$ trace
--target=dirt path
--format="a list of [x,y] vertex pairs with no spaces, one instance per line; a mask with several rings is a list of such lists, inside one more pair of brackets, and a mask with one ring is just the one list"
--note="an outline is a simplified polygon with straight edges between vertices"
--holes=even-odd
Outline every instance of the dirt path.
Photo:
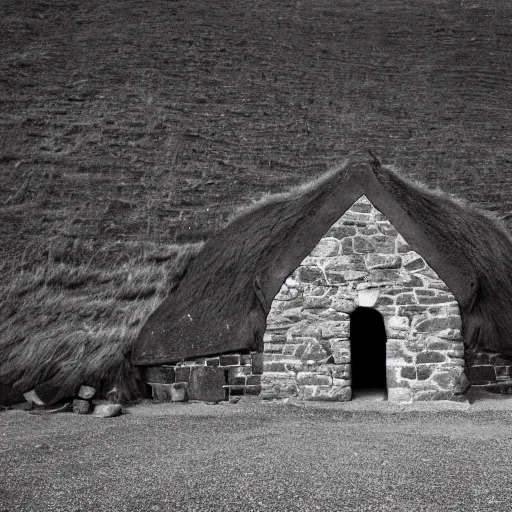
[[48,417],[32,416],[19,410],[0,414],[0,510],[10,511],[215,511],[308,511],[312,510],[389,511],[509,511],[511,494],[510,451],[512,447],[512,417],[509,409],[472,412],[454,410],[387,414],[373,410],[349,411],[298,407],[273,403],[255,402],[235,405],[174,404],[141,406],[128,410],[129,414],[106,420],[69,414],[60,414]]

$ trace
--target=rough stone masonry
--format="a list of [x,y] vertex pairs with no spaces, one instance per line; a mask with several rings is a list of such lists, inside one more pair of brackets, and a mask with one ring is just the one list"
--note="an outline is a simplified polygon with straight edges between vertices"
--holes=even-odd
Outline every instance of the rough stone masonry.
[[310,254],[287,280],[274,300],[268,317],[265,337],[264,370],[261,380],[263,398],[280,398],[297,395],[305,400],[347,401],[351,399],[350,313],[358,306],[373,307],[383,315],[386,332],[386,384],[389,401],[456,399],[469,386],[464,373],[464,353],[458,304],[445,284],[419,254],[414,251],[381,213],[363,196],[332,226]]

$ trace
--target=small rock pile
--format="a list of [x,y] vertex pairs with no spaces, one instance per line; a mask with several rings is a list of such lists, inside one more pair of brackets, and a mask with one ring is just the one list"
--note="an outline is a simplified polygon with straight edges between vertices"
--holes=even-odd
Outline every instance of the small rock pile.
[[[35,414],[48,414],[71,411],[77,414],[85,415],[92,412],[92,416],[105,418],[119,416],[122,412],[122,405],[118,403],[95,404],[92,400],[96,394],[96,390],[93,386],[82,385],[79,390],[76,397],[71,402],[67,401],[62,404],[52,408],[48,407],[38,396],[35,390],[31,390],[23,395],[30,405],[30,413]],[[113,388],[108,394],[109,401],[114,400],[117,393],[117,389]]]

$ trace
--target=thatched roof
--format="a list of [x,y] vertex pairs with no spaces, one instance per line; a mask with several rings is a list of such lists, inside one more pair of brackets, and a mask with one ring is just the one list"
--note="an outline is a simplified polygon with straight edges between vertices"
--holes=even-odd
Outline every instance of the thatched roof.
[[445,194],[432,191],[406,180],[388,167],[364,162],[349,162],[305,186],[288,193],[269,197],[238,216],[225,228],[211,238],[188,267],[181,281],[143,326],[133,351],[132,361],[137,365],[170,363],[189,358],[233,351],[262,350],[266,319],[273,299],[286,279],[312,250],[329,228],[363,194],[383,213],[408,242],[429,264],[447,285],[459,303],[463,326],[463,336],[467,346],[483,348],[512,355],[512,242],[505,229],[488,215]]

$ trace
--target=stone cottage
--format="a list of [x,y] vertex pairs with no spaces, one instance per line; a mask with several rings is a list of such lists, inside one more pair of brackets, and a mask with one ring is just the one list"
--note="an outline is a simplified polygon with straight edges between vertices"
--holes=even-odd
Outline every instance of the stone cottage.
[[192,398],[218,401],[240,393],[260,394],[262,398],[296,397],[306,400],[349,401],[360,388],[381,388],[391,401],[458,399],[470,385],[511,385],[512,351],[511,331],[512,243],[507,231],[492,217],[447,195],[410,182],[378,162],[350,162],[291,192],[271,196],[241,213],[227,227],[212,237],[189,265],[181,281],[143,326],[131,358],[158,396],[168,389],[187,387]]

